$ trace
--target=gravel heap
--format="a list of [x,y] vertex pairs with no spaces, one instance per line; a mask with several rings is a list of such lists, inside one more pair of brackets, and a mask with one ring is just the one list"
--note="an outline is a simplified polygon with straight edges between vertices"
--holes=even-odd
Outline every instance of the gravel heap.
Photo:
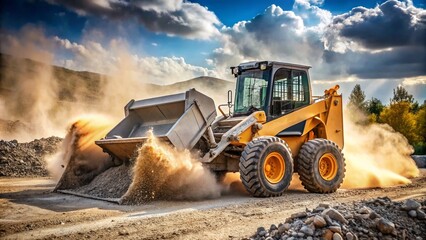
[[313,210],[308,209],[304,212],[296,213],[277,226],[273,224],[268,230],[263,227],[259,227],[255,235],[249,239],[273,240],[313,239],[337,240],[344,239],[411,239],[415,240],[426,239],[426,217],[425,213],[426,205],[426,201],[420,202],[410,199],[403,202],[393,202],[389,198],[385,197],[367,201],[363,201],[352,204],[342,204],[332,207],[327,204],[320,204]]
[[121,198],[126,192],[132,180],[131,167],[126,165],[127,164],[123,164],[117,167],[112,167],[97,176],[88,184],[72,190],[77,193],[90,195],[101,198],[111,198],[109,199],[117,198]]
[[46,169],[46,164],[43,158],[56,152],[60,146],[62,139],[58,137],[51,137],[47,138],[37,139],[27,143],[20,143],[16,140],[8,141],[0,140],[0,176],[18,177],[48,176],[48,172]]

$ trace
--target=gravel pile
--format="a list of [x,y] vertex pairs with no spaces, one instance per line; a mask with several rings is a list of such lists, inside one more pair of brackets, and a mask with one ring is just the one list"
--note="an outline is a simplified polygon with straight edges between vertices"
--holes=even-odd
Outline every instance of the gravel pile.
[[278,225],[271,225],[268,230],[263,227],[259,227],[255,235],[249,239],[275,240],[313,239],[338,240],[345,239],[351,240],[356,239],[411,239],[415,240],[426,239],[426,201],[420,202],[410,199],[403,202],[394,202],[385,197],[368,201],[364,201],[348,205],[342,204],[332,207],[327,204],[320,204],[314,209],[294,214]]
[[49,176],[45,166],[46,164],[43,158],[48,155],[55,153],[60,146],[62,139],[58,137],[50,137],[35,140],[27,143],[19,143],[15,140],[9,141],[0,140],[0,176],[18,177]]
[[132,180],[131,171],[130,172],[131,167],[126,165],[127,164],[123,164],[117,167],[112,167],[97,176],[88,184],[72,190],[73,191],[82,194],[92,195],[93,196],[103,198],[121,198],[126,192]]

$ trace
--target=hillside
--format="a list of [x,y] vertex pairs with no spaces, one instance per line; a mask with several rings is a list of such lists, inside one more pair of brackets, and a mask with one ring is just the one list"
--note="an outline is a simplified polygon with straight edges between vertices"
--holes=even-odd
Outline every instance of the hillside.
[[[82,96],[84,101],[90,102],[100,98],[105,83],[109,80],[109,76],[97,73],[85,71],[75,71],[62,67],[54,66],[50,66],[40,62],[29,59],[23,59],[0,53],[0,98],[6,98],[20,90],[17,88],[22,81],[32,81],[31,78],[41,70],[51,68],[52,74],[48,77],[58,85],[58,92],[57,97],[58,101],[76,101],[78,97]],[[175,90],[184,91],[190,88],[202,89],[206,88],[234,90],[234,82],[212,77],[205,76],[201,76],[192,79],[180,81],[169,85],[161,85],[146,83],[142,83],[142,86],[150,91],[154,91],[155,93],[168,92],[172,89]]]
[[77,86],[79,86],[85,90],[85,97],[88,101],[98,98],[99,87],[106,76],[96,73],[75,71],[61,67],[45,65],[46,64],[29,59],[16,58],[10,55],[0,54],[0,97],[5,98],[11,97],[24,89],[19,89],[24,83],[28,82],[28,85],[39,83],[38,79],[33,79],[36,78],[46,76],[48,81],[52,81],[52,84],[58,84],[58,92],[57,96],[59,101],[72,101],[76,100],[75,91]]
[[226,81],[221,79],[203,76],[167,85],[158,85],[145,82],[140,79],[128,79],[125,74],[116,76],[109,76],[92,72],[71,70],[63,67],[53,66],[33,60],[18,58],[0,53],[0,133],[20,131],[32,133],[38,132],[40,137],[52,135],[45,134],[46,131],[52,134],[51,129],[63,129],[70,119],[82,114],[97,113],[105,114],[116,120],[122,119],[122,109],[127,102],[132,99],[141,99],[182,92],[191,88],[195,88],[213,98],[217,104],[226,102],[227,91],[235,88],[233,82]]

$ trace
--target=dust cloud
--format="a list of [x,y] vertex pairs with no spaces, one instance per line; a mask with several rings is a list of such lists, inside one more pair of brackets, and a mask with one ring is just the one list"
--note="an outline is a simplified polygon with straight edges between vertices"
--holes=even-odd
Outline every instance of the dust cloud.
[[240,179],[240,173],[236,172],[230,172],[225,174],[225,176],[222,183],[222,193],[230,195],[249,195],[249,194],[242,183]]
[[95,74],[88,72],[73,72],[54,66],[58,44],[65,44],[67,48],[78,47],[68,43],[63,43],[59,39],[47,36],[42,28],[29,25],[24,27],[16,34],[9,34],[5,32],[0,32],[0,51],[8,55],[2,55],[2,64],[7,67],[2,68],[0,83],[0,132],[2,139],[9,140],[16,139],[23,142],[43,137],[56,136],[62,137],[66,135],[66,126],[70,119],[75,119],[84,114],[103,114],[118,122],[124,115],[123,107],[132,99],[138,100],[186,91],[193,86],[209,95],[218,103],[226,103],[226,92],[229,88],[233,88],[233,83],[227,83],[231,87],[221,90],[211,84],[207,84],[201,79],[193,84],[179,84],[167,85],[184,79],[178,79],[182,76],[170,76],[164,80],[163,85],[152,84],[152,80],[147,77],[141,69],[141,63],[130,50],[125,40],[119,39],[113,39],[103,45],[95,43],[104,41],[97,34],[89,33],[84,37],[86,42],[75,50],[82,52],[77,57],[78,62],[88,70],[102,72],[102,74]]
[[133,180],[127,192],[122,198],[122,202],[128,204],[135,204],[147,202],[156,199],[177,199],[196,200],[210,198],[218,198],[221,194],[221,186],[217,183],[214,175],[208,170],[195,158],[191,154],[188,150],[182,151],[178,151],[171,146],[159,141],[154,136],[151,131],[148,141],[138,150],[138,153],[133,170]]
[[410,156],[413,152],[413,148],[402,134],[395,131],[388,125],[375,123],[366,125],[357,124],[352,115],[360,115],[360,113],[350,113],[346,110],[344,118],[344,123],[345,145],[343,150],[346,161],[346,176],[343,183],[342,188],[361,188],[384,187],[410,183],[412,182],[408,179],[419,175],[419,171],[415,163]]
[[[154,95],[134,73],[137,72],[136,66],[131,63],[132,58],[129,52],[117,42],[111,41],[111,50],[116,54],[117,58],[107,75],[76,72],[72,74],[66,70],[53,66],[55,55],[54,40],[46,36],[43,29],[32,26],[25,26],[16,37],[2,33],[1,38],[1,52],[9,55],[3,55],[1,61],[6,66],[1,74],[0,87],[0,133],[3,139],[9,140],[28,141],[38,138],[51,136],[53,135],[63,137],[66,133],[65,128],[69,120],[77,118],[81,115],[88,114],[104,114],[118,122],[123,116],[123,106],[133,98],[146,98]],[[100,64],[105,63],[100,56],[91,56]]]
[[76,120],[71,124],[62,144],[60,151],[47,159],[47,167],[51,176],[57,180],[61,179],[58,184],[58,188],[70,188],[70,186],[75,187],[88,182],[101,172],[112,166],[112,161],[108,160],[108,155],[102,151],[102,149],[95,144],[95,140],[103,138],[112,127],[113,125],[108,117],[100,115],[86,115],[88,116],[83,116]]
[[[49,64],[53,61],[52,46],[51,42],[46,38],[42,29],[34,27],[28,26],[21,30],[16,38],[9,36],[1,36],[1,51],[19,57],[24,57],[33,59],[42,63],[39,64],[33,64],[25,60],[10,59],[11,63],[19,66],[19,71],[3,71],[0,83],[0,90],[5,89],[8,91],[1,91],[0,98],[0,120],[19,120],[23,122],[5,137],[22,139],[27,141],[46,136],[45,133],[51,131],[53,127],[50,123],[49,115],[54,109],[54,102],[52,101],[56,96],[57,86],[56,81],[52,81],[52,68]],[[55,135],[53,131],[49,136]]]

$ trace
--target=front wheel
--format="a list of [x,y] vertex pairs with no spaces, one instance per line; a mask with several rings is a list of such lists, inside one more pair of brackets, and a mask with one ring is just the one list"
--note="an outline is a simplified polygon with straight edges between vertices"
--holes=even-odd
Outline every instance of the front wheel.
[[331,193],[336,191],[340,186],[343,181],[345,174],[345,164],[343,154],[336,144],[330,140],[318,138],[307,142],[300,149],[296,165],[302,184],[309,192],[320,193]]
[[241,156],[239,165],[240,171],[240,178],[247,191],[252,195],[258,197],[265,197],[280,196],[288,187],[292,178],[293,168],[293,161],[290,148],[288,146],[284,141],[276,137],[261,137],[251,141],[245,148]]

